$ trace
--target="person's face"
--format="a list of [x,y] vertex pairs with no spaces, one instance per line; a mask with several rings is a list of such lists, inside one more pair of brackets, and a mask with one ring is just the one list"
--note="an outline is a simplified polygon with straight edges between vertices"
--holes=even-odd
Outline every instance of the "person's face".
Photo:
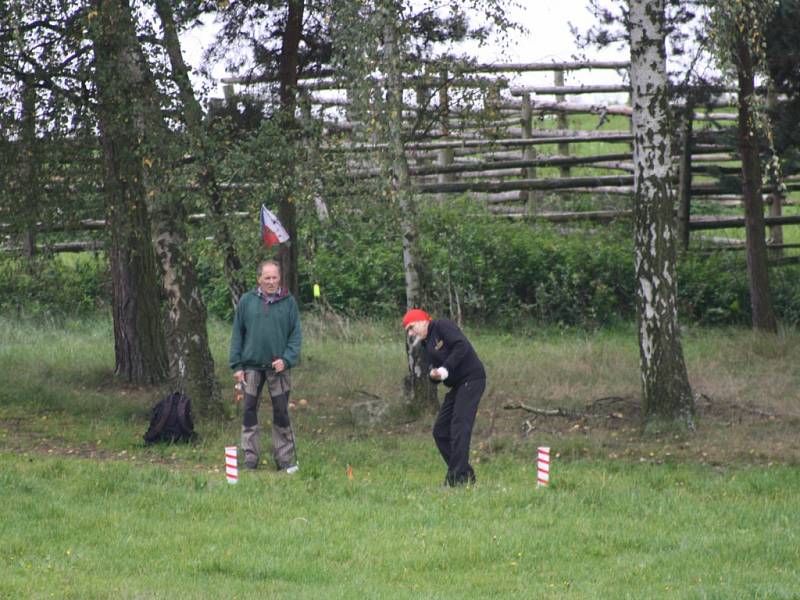
[[262,269],[261,273],[258,278],[258,283],[263,292],[271,294],[276,293],[280,285],[280,277],[279,270],[275,265],[267,264]]
[[429,321],[425,320],[411,322],[406,328],[406,333],[409,339],[409,341],[412,345],[427,338],[428,332]]

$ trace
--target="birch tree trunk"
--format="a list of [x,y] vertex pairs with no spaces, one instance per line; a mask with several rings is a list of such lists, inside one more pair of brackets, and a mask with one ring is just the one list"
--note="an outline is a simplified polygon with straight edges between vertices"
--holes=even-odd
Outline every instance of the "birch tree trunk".
[[742,189],[745,212],[745,221],[747,256],[747,268],[750,292],[752,319],[752,327],[757,330],[773,333],[777,332],[777,323],[771,298],[767,257],[763,199],[761,186],[762,176],[757,142],[755,136],[755,124],[751,103],[755,92],[753,58],[745,40],[749,32],[745,24],[745,31],[740,31],[736,41],[738,90],[738,120],[739,142],[742,167]]
[[206,143],[206,135],[202,123],[203,112],[193,90],[189,76],[189,71],[183,58],[173,9],[174,3],[167,0],[156,0],[156,10],[164,28],[163,42],[169,58],[173,79],[178,89],[184,113],[184,120],[191,142],[191,154],[195,156],[199,164],[199,183],[207,200],[215,237],[224,255],[223,268],[233,307],[235,308],[242,294],[247,291],[247,282],[235,244],[233,235],[225,218],[222,189],[217,178],[215,166],[210,156]]
[[659,419],[681,421],[689,428],[693,428],[694,405],[683,355],[677,317],[674,220],[673,213],[674,198],[670,183],[671,160],[668,109],[663,0],[630,0],[631,85],[632,89],[635,181],[634,215],[635,239],[635,265],[637,284],[637,313],[639,329],[640,362],[645,420],[649,422]]
[[[384,41],[382,63],[386,84],[386,130],[392,193],[400,210],[400,216],[407,308],[418,307],[422,299],[420,291],[420,267],[417,248],[416,201],[411,189],[411,182],[408,163],[405,151],[402,128],[403,86],[397,28],[400,19],[393,2],[383,2],[381,9]],[[429,367],[425,362],[425,353],[409,346],[406,341],[411,383],[411,406],[417,412],[431,412],[439,409],[435,386],[428,377]]]

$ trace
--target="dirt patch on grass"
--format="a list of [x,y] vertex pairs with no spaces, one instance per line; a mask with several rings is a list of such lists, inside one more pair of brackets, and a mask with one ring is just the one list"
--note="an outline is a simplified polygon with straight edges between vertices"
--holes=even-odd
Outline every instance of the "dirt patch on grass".
[[566,458],[587,458],[591,457],[656,462],[683,461],[722,465],[736,463],[759,464],[800,464],[800,417],[792,414],[778,414],[757,406],[717,401],[706,395],[699,395],[695,404],[694,432],[681,427],[664,427],[653,432],[642,427],[642,408],[639,400],[631,397],[606,397],[593,400],[581,408],[569,407],[535,407],[512,401],[498,402],[499,406],[484,408],[481,417],[482,426],[476,433],[479,447],[489,454],[496,445],[504,446],[503,438],[528,447],[528,442],[551,446],[552,451]]
[[[529,454],[535,445],[549,445],[556,456],[562,459],[598,458],[658,463],[677,461],[719,465],[744,464],[800,464],[800,415],[780,414],[756,405],[719,401],[702,393],[696,398],[695,431],[680,428],[663,428],[659,431],[645,431],[642,426],[642,408],[638,398],[614,396],[597,398],[583,404],[575,402],[568,406],[538,406],[493,394],[481,403],[472,442],[474,460],[479,463],[490,460],[498,453],[513,452]],[[197,455],[159,451],[134,443],[127,449],[109,449],[91,441],[77,441],[68,435],[58,435],[58,429],[29,418],[0,418],[0,448],[23,455],[43,455],[164,465],[193,470],[208,470],[208,448],[198,448]],[[299,437],[314,436],[347,437],[377,435],[408,436],[430,436],[432,415],[414,419],[397,419],[383,427],[357,432],[343,415],[346,411],[341,398],[317,399],[312,406],[297,414],[296,425]],[[238,428],[232,420],[231,428]]]

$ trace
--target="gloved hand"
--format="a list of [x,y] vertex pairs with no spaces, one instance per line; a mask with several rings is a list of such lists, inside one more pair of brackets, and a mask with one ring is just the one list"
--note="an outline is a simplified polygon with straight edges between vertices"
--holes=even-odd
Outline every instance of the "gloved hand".
[[432,380],[437,381],[443,381],[447,378],[449,374],[447,369],[443,367],[439,367],[431,370],[429,376]]

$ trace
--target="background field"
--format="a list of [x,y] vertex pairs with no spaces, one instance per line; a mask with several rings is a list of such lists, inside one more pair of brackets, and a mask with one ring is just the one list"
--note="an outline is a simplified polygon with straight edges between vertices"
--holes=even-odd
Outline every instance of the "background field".
[[[799,337],[793,329],[767,339],[740,329],[689,329],[683,334],[691,378],[698,401],[698,431],[692,435],[666,431],[643,433],[638,426],[638,378],[635,333],[632,326],[594,332],[524,328],[515,336],[487,329],[467,329],[490,372],[490,385],[482,403],[472,447],[478,486],[454,490],[440,487],[445,472],[430,437],[431,416],[413,420],[402,408],[403,355],[400,332],[390,323],[328,319],[308,313],[305,320],[305,360],[295,373],[295,399],[306,398],[310,406],[295,413],[302,471],[292,478],[266,470],[243,474],[237,487],[225,483],[222,448],[238,439],[238,421],[199,424],[201,439],[195,446],[142,446],[148,411],[163,390],[125,387],[114,382],[111,325],[103,319],[35,323],[0,319],[0,455],[0,597],[67,598],[356,598],[794,598],[800,586],[796,498],[800,491],[797,392]],[[349,409],[355,401],[377,396],[394,402],[395,412],[380,428],[357,427]],[[535,489],[533,462],[537,445],[552,445],[554,458],[551,488]],[[228,325],[215,321],[211,334],[220,377],[225,382]],[[502,407],[520,402],[533,407],[570,409],[574,417],[543,417]]]

